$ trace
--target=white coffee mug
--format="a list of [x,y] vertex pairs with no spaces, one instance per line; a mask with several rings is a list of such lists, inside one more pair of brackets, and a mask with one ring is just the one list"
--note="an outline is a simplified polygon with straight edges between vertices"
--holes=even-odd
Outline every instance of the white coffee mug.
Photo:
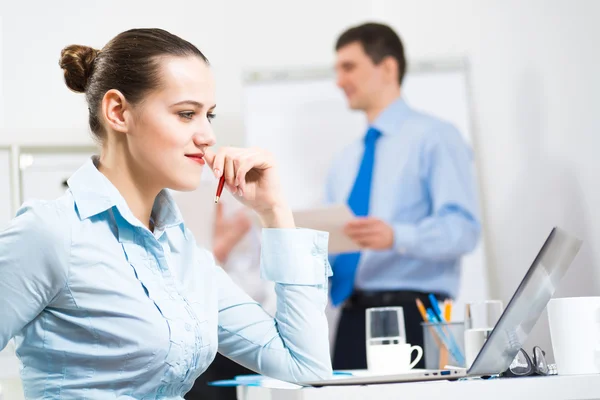
[[[413,368],[421,359],[423,355],[423,351],[421,347],[416,345],[412,346],[406,343],[400,343],[396,344],[371,346],[367,346],[367,358],[368,370],[373,373],[388,374],[405,372]],[[411,361],[412,355],[415,350],[417,352],[416,357]]]
[[491,328],[481,328],[479,329],[469,329],[465,330],[464,334],[465,356],[465,367],[470,368],[475,359],[482,348],[485,342],[489,336],[492,330]]
[[558,374],[563,375],[593,374],[600,373],[600,297],[572,297],[552,299],[548,305],[548,316],[553,350]]

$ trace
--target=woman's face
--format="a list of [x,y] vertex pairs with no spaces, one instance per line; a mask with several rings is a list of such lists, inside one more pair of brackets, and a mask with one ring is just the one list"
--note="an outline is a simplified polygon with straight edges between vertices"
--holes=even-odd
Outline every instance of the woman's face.
[[211,123],[215,106],[215,87],[213,75],[208,65],[198,57],[166,57],[160,61],[160,86],[150,93],[134,108],[132,120],[127,133],[127,147],[135,176],[142,185],[160,188],[167,188],[180,191],[188,191],[196,189],[199,183],[204,163],[203,155],[206,149],[216,143]]

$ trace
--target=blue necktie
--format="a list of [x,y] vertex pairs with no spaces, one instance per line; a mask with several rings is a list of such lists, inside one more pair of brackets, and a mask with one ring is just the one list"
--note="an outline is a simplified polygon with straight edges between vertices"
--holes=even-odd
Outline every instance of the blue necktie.
[[[373,167],[374,161],[376,142],[382,133],[374,128],[370,128],[364,138],[364,152],[361,164],[348,199],[348,204],[350,208],[356,216],[367,216],[369,211],[369,205]],[[353,290],[355,275],[360,257],[360,252],[348,253],[338,255],[335,259],[332,267],[334,273],[331,280],[331,297],[332,303],[336,306],[340,304],[350,296]]]

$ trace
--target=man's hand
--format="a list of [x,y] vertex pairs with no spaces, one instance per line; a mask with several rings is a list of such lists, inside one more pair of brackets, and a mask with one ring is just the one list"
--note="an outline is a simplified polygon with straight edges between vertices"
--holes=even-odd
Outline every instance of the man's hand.
[[362,218],[358,218],[348,223],[344,228],[344,233],[350,237],[353,241],[363,248],[375,250],[383,250],[392,248],[394,241],[394,232],[391,226],[379,219],[370,217],[366,217]]

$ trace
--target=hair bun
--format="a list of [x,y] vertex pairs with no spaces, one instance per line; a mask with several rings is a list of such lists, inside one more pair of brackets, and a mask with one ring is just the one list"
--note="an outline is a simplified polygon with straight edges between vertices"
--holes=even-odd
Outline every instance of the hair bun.
[[64,77],[66,85],[73,91],[79,93],[84,93],[88,85],[91,76],[93,72],[94,63],[99,51],[90,47],[81,45],[71,45],[66,47],[61,51],[61,55],[59,63],[64,72]]

